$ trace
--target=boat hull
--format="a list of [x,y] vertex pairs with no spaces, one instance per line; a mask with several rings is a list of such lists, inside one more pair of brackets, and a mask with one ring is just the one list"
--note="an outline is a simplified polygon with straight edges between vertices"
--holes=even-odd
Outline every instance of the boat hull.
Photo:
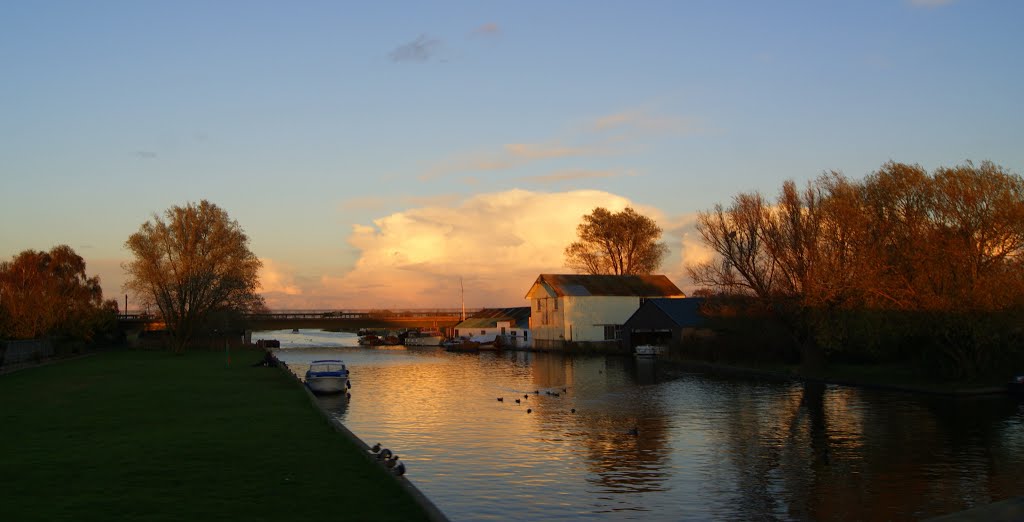
[[440,336],[409,336],[404,341],[405,346],[440,346],[444,338]]
[[346,392],[349,386],[347,377],[307,377],[305,385],[315,394],[336,394]]
[[319,360],[311,362],[309,370],[305,373],[305,384],[314,394],[334,394],[346,392],[351,386],[349,380],[349,372],[342,361],[338,360]]

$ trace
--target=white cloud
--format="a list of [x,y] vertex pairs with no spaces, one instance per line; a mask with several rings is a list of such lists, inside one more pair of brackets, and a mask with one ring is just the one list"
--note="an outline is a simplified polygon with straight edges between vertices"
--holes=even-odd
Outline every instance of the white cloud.
[[263,284],[279,290],[265,295],[270,309],[458,308],[460,304],[459,278],[464,280],[466,307],[525,306],[525,293],[539,273],[565,273],[563,248],[577,239],[576,228],[583,216],[599,206],[617,212],[631,205],[637,212],[654,218],[664,230],[663,239],[671,250],[661,271],[687,293],[691,292],[685,270],[686,265],[711,259],[711,253],[702,243],[694,227],[696,215],[667,216],[660,209],[636,204],[624,197],[595,189],[560,192],[537,192],[518,189],[470,196],[454,202],[431,202],[375,219],[371,225],[353,225],[347,242],[360,254],[351,271],[292,277],[290,268],[264,259],[267,278]]
[[460,305],[459,278],[464,280],[467,307],[520,306],[525,303],[523,296],[539,272],[565,272],[563,250],[576,236],[576,227],[583,216],[599,206],[618,211],[631,203],[626,198],[599,191],[579,191],[552,193],[511,190],[471,196],[455,206],[430,206],[411,209],[374,220],[374,226],[354,225],[349,242],[362,253],[353,270],[341,277],[325,276],[322,280],[323,292],[344,300],[365,303],[364,307],[427,307],[454,308]]
[[295,284],[294,277],[291,269],[285,265],[268,258],[261,258],[262,266],[259,272],[260,286],[260,292],[265,295],[273,296],[275,294],[282,294],[292,296],[302,294],[301,288]]

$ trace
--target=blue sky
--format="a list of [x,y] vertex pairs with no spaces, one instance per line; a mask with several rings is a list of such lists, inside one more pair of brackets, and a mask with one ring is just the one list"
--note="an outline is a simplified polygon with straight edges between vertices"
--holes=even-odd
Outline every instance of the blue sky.
[[693,233],[693,214],[753,189],[773,196],[786,178],[803,182],[829,169],[859,178],[891,160],[936,167],[989,159],[1017,173],[1024,172],[1022,77],[1024,73],[1024,2],[973,0],[751,2],[682,0],[661,2],[67,2],[9,2],[0,7],[0,258],[66,242],[87,259],[89,273],[100,275],[108,297],[122,296],[124,242],[153,212],[204,198],[224,207],[250,235],[252,250],[265,261],[264,290],[272,308],[458,306],[458,277],[465,281],[467,306],[517,306],[538,272],[565,272],[561,250],[574,239],[576,222],[594,207],[633,206],[657,219],[673,252],[662,271],[686,290],[685,264],[707,257]]

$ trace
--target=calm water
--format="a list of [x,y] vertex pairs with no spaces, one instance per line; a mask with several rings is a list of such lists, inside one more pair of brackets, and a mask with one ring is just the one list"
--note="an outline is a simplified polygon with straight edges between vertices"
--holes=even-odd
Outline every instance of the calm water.
[[352,334],[280,331],[255,335],[283,341],[278,355],[300,375],[313,358],[342,358],[352,370],[352,399],[327,399],[336,416],[367,444],[379,442],[401,456],[411,480],[452,520],[522,519],[537,520],[615,519],[672,520],[816,520],[921,519],[1024,494],[1024,407],[1003,398],[956,400],[834,386],[808,386],[693,374],[659,382],[656,361],[600,356],[571,356],[524,352],[456,354],[434,348],[358,347]]

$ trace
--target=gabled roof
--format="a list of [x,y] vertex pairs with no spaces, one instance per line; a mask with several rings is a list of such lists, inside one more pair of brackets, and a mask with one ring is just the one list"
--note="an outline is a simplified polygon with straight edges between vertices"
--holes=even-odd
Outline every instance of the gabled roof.
[[553,293],[555,297],[570,296],[617,296],[664,297],[682,298],[686,295],[664,275],[594,275],[572,274],[541,274],[527,293],[526,298],[534,296],[537,290],[549,295]]
[[456,325],[456,328],[462,329],[473,328],[496,328],[498,322],[511,322],[515,328],[528,328],[531,311],[530,307],[514,307],[510,308],[496,308],[482,309],[472,315],[465,320]]
[[700,312],[700,308],[704,301],[704,298],[667,299],[658,298],[648,300],[641,306],[653,306],[658,308],[671,320],[678,326],[682,327],[697,326],[701,325],[704,321],[704,317]]

